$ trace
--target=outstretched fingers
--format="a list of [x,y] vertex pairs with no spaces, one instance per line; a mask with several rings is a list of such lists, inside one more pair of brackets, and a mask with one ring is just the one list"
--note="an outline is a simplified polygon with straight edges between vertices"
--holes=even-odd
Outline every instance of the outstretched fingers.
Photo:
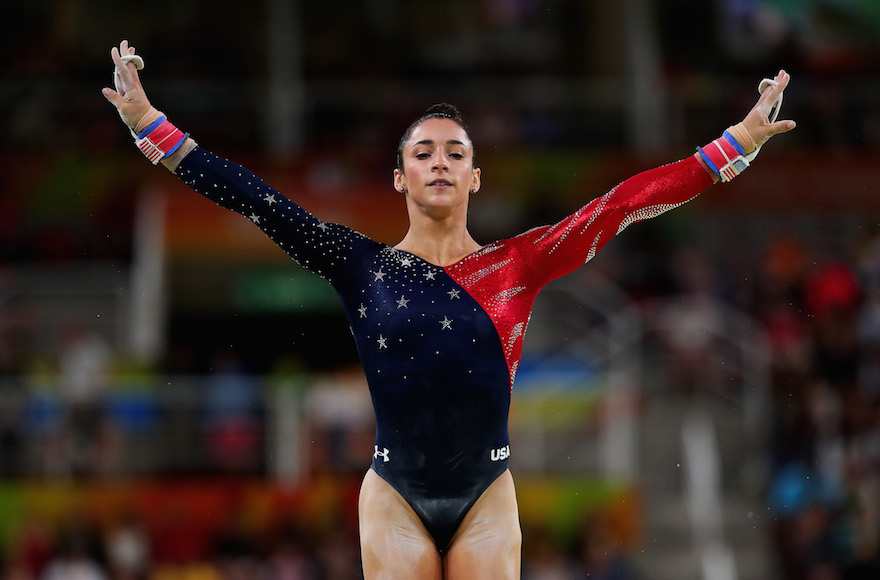
[[111,47],[110,55],[114,66],[113,75],[113,82],[114,88],[103,88],[102,93],[107,100],[116,107],[122,120],[132,129],[136,127],[137,123],[151,108],[149,101],[146,97],[138,76],[136,60],[142,62],[142,59],[129,59],[124,57],[135,56],[135,48],[130,46],[127,40],[122,40],[118,47]]
[[756,106],[760,109],[763,118],[766,123],[771,124],[775,122],[775,114],[771,120],[772,111],[782,105],[782,96],[790,81],[790,76],[786,71],[781,70],[769,85],[769,87],[763,91]]
[[127,41],[123,40],[120,44],[119,48],[113,47],[111,50],[111,58],[114,64],[114,71],[113,75],[115,88],[120,95],[124,96],[130,91],[139,87],[140,84],[137,70],[137,66],[133,60],[126,58],[135,55],[135,48],[129,46]]
[[784,120],[772,123],[767,126],[768,138],[779,134],[788,132],[792,130],[796,127],[796,122],[792,120]]
[[102,92],[110,100],[109,94],[113,93],[117,97],[125,93],[120,75],[124,70],[124,66],[121,60],[119,51],[116,47],[112,47],[110,53],[111,59],[114,65],[113,78],[114,89],[105,88]]
[[782,94],[790,82],[790,76],[784,69],[780,71],[762,92],[756,103],[743,122],[745,126],[759,146],[766,142],[772,136],[790,131],[796,127],[796,123],[792,120],[786,120],[776,121],[771,119],[771,114],[775,107],[780,106]]
[[119,109],[122,104],[123,99],[118,93],[118,92],[108,87],[102,88],[102,93],[106,99],[118,109]]

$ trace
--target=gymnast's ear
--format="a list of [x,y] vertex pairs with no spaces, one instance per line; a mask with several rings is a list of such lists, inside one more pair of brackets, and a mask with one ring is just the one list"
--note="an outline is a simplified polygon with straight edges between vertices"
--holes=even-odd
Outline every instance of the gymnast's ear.
[[473,173],[472,181],[470,189],[470,194],[476,194],[479,190],[481,186],[481,169],[477,167],[478,168],[474,168]]
[[395,190],[399,193],[406,194],[406,190],[405,177],[402,171],[398,169],[395,169],[393,175],[393,186]]

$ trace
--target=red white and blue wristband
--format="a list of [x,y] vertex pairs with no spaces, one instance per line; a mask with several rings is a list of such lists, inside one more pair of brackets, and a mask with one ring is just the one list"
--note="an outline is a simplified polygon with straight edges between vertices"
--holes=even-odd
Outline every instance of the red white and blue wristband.
[[727,129],[722,136],[706,146],[697,148],[708,167],[721,178],[722,182],[729,182],[751,165],[743,147]]
[[[761,144],[757,144],[740,122],[724,132],[722,137],[703,148],[698,148],[702,158],[710,169],[720,177],[723,182],[728,182],[745,170],[756,157],[761,149]],[[784,95],[780,91],[774,102],[770,103],[770,109],[768,113],[768,121],[773,124],[778,117]],[[758,92],[763,95],[764,91],[779,84],[773,79],[765,78],[759,83]],[[735,132],[746,141],[745,145],[751,149],[750,153],[746,154],[744,146],[733,135],[731,130]]]
[[168,121],[165,115],[163,115],[138,134],[131,131],[135,139],[135,144],[154,165],[158,164],[160,160],[174,153],[185,141],[189,134],[184,133]]

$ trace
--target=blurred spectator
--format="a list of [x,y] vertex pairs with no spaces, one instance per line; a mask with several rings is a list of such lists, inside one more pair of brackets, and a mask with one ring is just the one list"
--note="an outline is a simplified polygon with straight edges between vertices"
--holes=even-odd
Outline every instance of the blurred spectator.
[[715,277],[710,260],[701,252],[686,248],[675,253],[672,259],[672,268],[678,292],[657,315],[662,342],[669,349],[670,363],[668,390],[672,392],[697,394],[718,389],[721,384],[721,369],[712,353],[719,351],[718,339],[723,333],[724,320],[719,301],[715,295]]
[[151,544],[151,551],[156,569],[168,575],[173,571],[181,569],[193,563],[207,561],[211,553],[211,541],[210,534],[183,505],[170,503],[153,516],[157,519],[150,528]]
[[104,548],[106,555],[108,568],[113,578],[118,579],[127,579],[144,578],[150,568],[151,563],[150,542],[149,535],[143,524],[133,513],[128,512],[121,515],[119,520],[104,533]]
[[263,577],[265,573],[265,560],[257,553],[255,542],[257,534],[248,528],[244,520],[246,515],[240,510],[232,510],[224,528],[220,530],[214,539],[213,546],[213,559],[216,563],[219,572],[225,580],[249,580]]
[[774,523],[774,536],[784,579],[808,578],[812,568],[832,562],[830,527],[832,513],[831,509],[838,495],[838,491],[832,482],[818,474],[802,462],[793,461],[776,471],[770,490],[770,508],[776,516]]
[[16,534],[13,538],[9,552],[10,556],[10,570],[14,570],[22,578],[36,579],[40,577],[50,561],[55,547],[55,537],[51,528],[43,518],[34,514],[28,514],[23,519]]
[[284,526],[275,540],[268,558],[267,580],[319,580],[317,563],[309,555],[304,541],[296,526],[291,523]]
[[98,562],[91,558],[81,543],[81,538],[69,538],[66,545],[62,546],[62,552],[51,561],[45,572],[41,577],[41,580],[107,580],[107,576]]
[[246,372],[240,360],[233,350],[223,348],[215,354],[211,373],[207,379],[204,392],[204,429],[213,466],[224,472],[255,472],[262,464],[262,399],[257,380]]
[[22,389],[12,389],[7,385],[0,393],[0,479],[9,478],[24,475],[25,471],[25,429],[23,409],[24,409],[25,394]]
[[59,352],[59,385],[66,401],[86,406],[92,406],[106,391],[112,351],[106,339],[81,321],[72,321],[64,329]]
[[615,529],[612,520],[605,514],[601,512],[586,518],[581,535],[581,542],[576,551],[576,573],[572,578],[595,580],[636,580],[635,568],[620,535]]
[[103,565],[97,531],[88,517],[77,509],[68,515],[66,523],[63,529],[54,555],[40,576],[40,580],[105,580],[109,578]]
[[225,580],[221,573],[213,562],[207,561],[198,561],[189,563],[173,565],[166,564],[158,566],[150,576],[149,580]]
[[62,455],[56,458],[62,465],[50,466],[50,470],[77,477],[89,477],[107,475],[111,472],[117,459],[115,445],[115,431],[104,410],[103,399],[107,391],[111,361],[113,353],[107,341],[99,334],[80,321],[74,321],[66,326],[58,355],[59,373],[59,391],[63,412],[61,432],[57,434],[62,446]]
[[861,290],[855,274],[850,266],[840,261],[835,261],[817,268],[805,281],[805,304],[808,314],[813,317],[815,370],[819,379],[826,381],[834,388],[850,388],[854,386],[859,365],[860,350],[857,338],[857,327],[855,317],[861,298]]
[[326,580],[355,580],[363,578],[361,564],[360,547],[356,530],[356,526],[344,525],[342,521],[336,525],[332,526],[317,551],[317,557],[321,570],[321,579]]
[[319,472],[360,472],[366,469],[371,455],[374,419],[369,390],[363,372],[358,365],[341,369],[314,384],[307,394],[305,402],[306,415],[309,422],[309,432],[312,443],[312,467]]
[[525,538],[523,549],[523,580],[569,580],[576,577],[574,565],[545,529],[533,529],[523,533]]

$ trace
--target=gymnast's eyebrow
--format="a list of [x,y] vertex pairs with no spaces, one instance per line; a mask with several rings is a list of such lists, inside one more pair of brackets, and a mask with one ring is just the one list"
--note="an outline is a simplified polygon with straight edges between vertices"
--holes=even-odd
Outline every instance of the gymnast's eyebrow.
[[[434,141],[430,139],[423,139],[413,144],[416,145],[434,145]],[[455,145],[468,146],[463,142],[455,139],[451,139],[446,142],[447,145]]]

